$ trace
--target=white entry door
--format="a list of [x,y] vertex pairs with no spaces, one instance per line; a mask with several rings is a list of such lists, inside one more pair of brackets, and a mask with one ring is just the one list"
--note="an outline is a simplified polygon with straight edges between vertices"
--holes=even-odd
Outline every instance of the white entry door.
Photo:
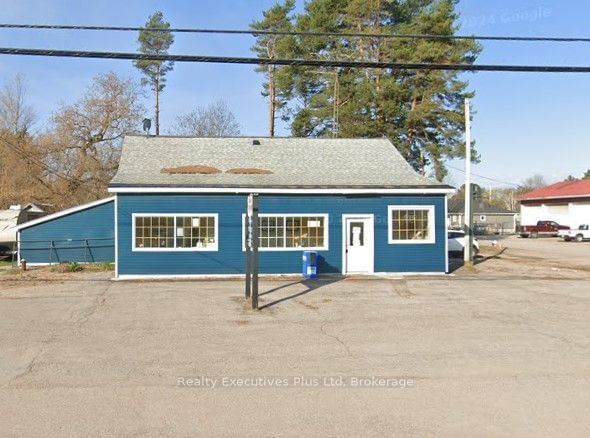
[[373,230],[373,215],[343,215],[343,240],[344,262],[343,273],[373,273],[374,269],[373,262],[374,257]]

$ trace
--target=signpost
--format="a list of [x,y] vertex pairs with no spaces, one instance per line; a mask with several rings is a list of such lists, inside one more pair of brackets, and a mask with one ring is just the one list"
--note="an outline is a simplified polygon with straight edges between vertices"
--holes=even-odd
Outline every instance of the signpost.
[[246,282],[245,295],[247,299],[251,297],[252,309],[258,309],[258,239],[258,194],[249,194],[247,200],[246,227]]
[[245,257],[245,278],[246,282],[245,289],[245,298],[249,299],[251,295],[251,258],[252,238],[251,240],[252,232],[252,226],[253,204],[253,196],[251,193],[247,198],[246,219],[245,224],[246,228]]

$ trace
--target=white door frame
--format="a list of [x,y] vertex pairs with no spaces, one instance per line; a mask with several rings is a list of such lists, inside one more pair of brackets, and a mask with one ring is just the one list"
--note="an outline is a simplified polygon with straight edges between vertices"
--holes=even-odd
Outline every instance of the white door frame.
[[342,274],[347,275],[347,257],[346,253],[347,241],[347,227],[346,223],[347,219],[370,219],[370,225],[366,231],[367,241],[371,243],[372,251],[370,252],[369,265],[369,270],[367,274],[374,274],[374,256],[375,252],[374,233],[374,214],[342,214]]

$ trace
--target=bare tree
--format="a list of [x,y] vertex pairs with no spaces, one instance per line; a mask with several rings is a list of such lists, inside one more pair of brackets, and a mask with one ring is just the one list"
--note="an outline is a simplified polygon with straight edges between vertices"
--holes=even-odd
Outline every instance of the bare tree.
[[82,98],[73,104],[62,106],[53,116],[53,127],[43,139],[47,153],[45,161],[53,176],[60,175],[54,178],[54,183],[61,188],[62,197],[60,203],[64,206],[95,199],[105,195],[107,186],[117,169],[122,139],[125,133],[136,132],[145,110],[139,101],[142,96],[140,86],[130,79],[121,79],[114,72],[96,76]]
[[546,178],[540,174],[536,174],[523,180],[519,185],[518,192],[521,193],[527,192],[532,190],[546,186],[548,184]]
[[240,133],[239,125],[234,115],[225,102],[221,100],[217,100],[206,107],[198,107],[190,113],[178,116],[173,127],[169,132],[174,135],[180,135],[206,137],[238,136]]
[[48,201],[54,192],[52,186],[47,180],[47,173],[43,161],[43,155],[34,138],[27,134],[20,133],[16,134],[6,131],[0,131],[0,208],[13,204],[22,204],[30,202]]
[[0,90],[0,131],[4,131],[13,134],[25,134],[29,132],[35,120],[35,114],[31,106],[26,103],[27,92],[25,76],[21,74],[17,74],[12,80],[6,82]]

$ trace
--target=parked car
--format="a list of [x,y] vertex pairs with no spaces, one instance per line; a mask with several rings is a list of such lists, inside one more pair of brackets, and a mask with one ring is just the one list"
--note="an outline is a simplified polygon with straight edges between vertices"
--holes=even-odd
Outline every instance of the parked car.
[[580,227],[576,230],[563,230],[559,232],[559,236],[565,241],[574,241],[581,242],[585,240],[590,240],[590,226],[587,224],[578,226]]
[[[464,257],[465,239],[465,232],[461,230],[447,230],[448,247],[448,251],[449,255],[453,256],[457,256]],[[480,247],[478,240],[474,238],[473,241],[473,250],[474,254],[478,254]]]
[[527,237],[536,238],[542,236],[555,237],[559,236],[559,230],[568,230],[571,228],[569,226],[561,225],[554,221],[538,221],[536,225],[528,225],[520,226],[519,231],[520,236],[524,238],[529,238]]

